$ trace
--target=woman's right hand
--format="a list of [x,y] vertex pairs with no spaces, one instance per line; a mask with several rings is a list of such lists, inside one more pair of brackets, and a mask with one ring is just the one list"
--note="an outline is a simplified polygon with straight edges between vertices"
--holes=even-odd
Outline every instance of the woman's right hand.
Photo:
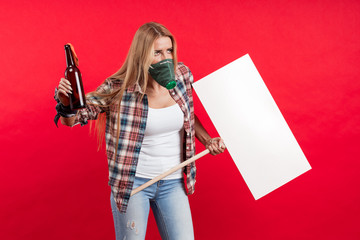
[[70,82],[66,79],[65,78],[61,78],[60,83],[59,81],[57,96],[60,101],[64,106],[68,106],[70,104],[69,99],[69,95],[72,94],[72,90]]

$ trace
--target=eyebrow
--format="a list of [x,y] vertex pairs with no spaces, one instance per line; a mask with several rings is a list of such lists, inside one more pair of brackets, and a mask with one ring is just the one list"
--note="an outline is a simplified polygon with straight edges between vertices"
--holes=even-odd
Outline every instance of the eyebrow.
[[[165,49],[167,50],[173,50],[173,47],[169,48]],[[156,52],[161,52],[163,50],[153,50]]]

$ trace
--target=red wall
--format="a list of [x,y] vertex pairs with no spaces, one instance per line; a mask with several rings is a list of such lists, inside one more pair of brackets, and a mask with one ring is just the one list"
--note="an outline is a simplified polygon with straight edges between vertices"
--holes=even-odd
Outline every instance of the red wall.
[[[91,91],[121,66],[136,29],[145,22],[158,21],[168,27],[178,39],[180,60],[190,67],[197,80],[243,55],[249,53],[313,168],[308,172],[259,200],[255,201],[227,152],[217,157],[208,156],[198,161],[198,179],[196,193],[190,198],[193,215],[196,239],[360,239],[359,149],[360,117],[359,77],[360,35],[360,2],[355,0],[301,1],[152,1],[46,1],[35,0],[31,1],[1,1],[0,6],[0,39],[1,47],[0,142],[1,146],[0,189],[0,239],[114,239],[114,235],[107,182],[107,163],[104,151],[96,152],[96,138],[89,134],[89,126],[70,128],[61,126],[57,129],[53,122],[55,102],[52,98],[54,89],[65,70],[64,43],[72,42],[78,54],[86,92]],[[216,136],[216,132],[197,99],[196,111],[212,135]],[[148,227],[148,239],[159,239],[152,217]],[[225,106],[235,110],[237,106]],[[199,145],[198,152],[204,148]]]

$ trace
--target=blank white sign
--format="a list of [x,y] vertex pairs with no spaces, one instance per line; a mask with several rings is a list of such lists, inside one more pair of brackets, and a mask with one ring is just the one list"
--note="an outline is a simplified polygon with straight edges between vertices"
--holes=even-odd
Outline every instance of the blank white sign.
[[240,58],[194,83],[193,86],[198,96],[219,134],[224,140],[229,152],[255,199],[258,199],[281,186],[305,172],[311,169],[311,167],[262,79],[248,54]]

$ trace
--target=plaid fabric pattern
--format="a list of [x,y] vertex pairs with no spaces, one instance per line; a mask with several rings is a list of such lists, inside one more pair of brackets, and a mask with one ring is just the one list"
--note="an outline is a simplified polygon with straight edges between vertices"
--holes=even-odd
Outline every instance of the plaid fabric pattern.
[[[116,103],[108,107],[102,107],[105,103],[99,99],[92,97],[86,100],[101,106],[88,105],[85,109],[78,111],[75,124],[87,125],[87,120],[92,120],[97,119],[99,113],[106,112],[106,126],[105,135],[106,147],[109,171],[109,184],[120,212],[126,212],[127,206],[132,189],[138,160],[145,131],[148,111],[148,102],[146,94],[141,98],[140,86],[137,85],[125,90],[120,106]],[[173,89],[169,91],[172,97],[180,107],[184,114],[184,154],[183,161],[195,155],[195,132],[194,125],[195,121],[193,104],[192,89],[193,77],[189,69],[182,63],[179,62],[175,73],[176,76],[177,86]],[[186,176],[186,186],[188,194],[192,194],[194,190],[196,171],[195,162],[183,168]],[[103,84],[98,87],[97,91],[103,93],[108,93],[114,89],[121,87],[121,82],[117,80],[106,80]],[[120,109],[120,133],[118,146],[116,146],[117,125],[118,112]],[[118,151],[116,158],[114,158],[116,147]]]

